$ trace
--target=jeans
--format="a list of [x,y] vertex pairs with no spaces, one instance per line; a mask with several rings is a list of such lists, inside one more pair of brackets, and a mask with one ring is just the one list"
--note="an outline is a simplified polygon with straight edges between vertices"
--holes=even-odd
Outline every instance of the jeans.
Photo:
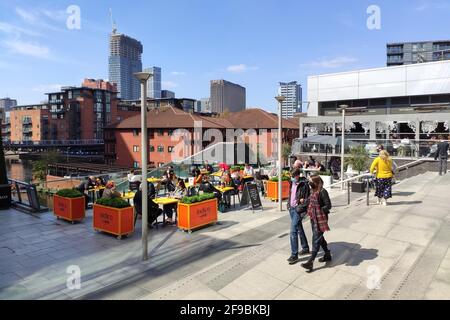
[[313,235],[312,244],[313,248],[312,250],[312,254],[309,261],[313,261],[316,257],[320,249],[321,246],[325,253],[329,251],[327,242],[326,241],[324,237],[324,233],[319,230],[316,223],[312,220],[311,219],[311,223]]
[[448,163],[448,158],[440,158],[439,161],[439,173],[440,175],[445,174],[447,173],[448,167],[447,169]]
[[299,246],[298,242],[298,238],[300,238],[301,245],[303,250],[309,251],[309,247],[308,243],[299,214],[297,213],[296,208],[290,208],[289,211],[291,219],[290,238],[291,252],[294,257],[298,255]]

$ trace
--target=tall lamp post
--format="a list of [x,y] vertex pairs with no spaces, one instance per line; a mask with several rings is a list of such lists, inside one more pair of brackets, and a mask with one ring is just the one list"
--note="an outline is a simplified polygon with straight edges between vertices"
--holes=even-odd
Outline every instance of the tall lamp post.
[[342,118],[341,137],[341,185],[341,190],[345,189],[344,188],[344,182],[343,184],[344,178],[344,171],[345,151],[345,112],[348,107],[348,105],[340,105],[339,108],[342,114]]
[[278,194],[279,206],[279,210],[282,211],[282,103],[285,101],[286,97],[281,95],[278,96],[274,98],[278,101],[279,106],[278,107],[278,164],[279,162],[278,171]]
[[138,72],[133,75],[140,81],[141,85],[141,156],[142,178],[142,225],[142,260],[144,261],[148,260],[148,188],[147,182],[148,156],[148,139],[147,116],[147,82],[151,75],[150,73],[144,72]]

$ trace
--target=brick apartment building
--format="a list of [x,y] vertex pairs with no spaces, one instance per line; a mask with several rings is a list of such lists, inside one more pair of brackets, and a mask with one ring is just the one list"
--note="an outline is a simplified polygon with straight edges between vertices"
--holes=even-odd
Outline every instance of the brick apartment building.
[[[200,137],[195,136],[198,131],[195,126],[201,121],[202,137],[205,137],[206,130],[212,129],[220,131],[226,140],[227,129],[237,130],[241,129],[245,132],[243,140],[247,143],[251,140],[249,135],[255,134],[258,138],[258,144],[261,148],[259,152],[264,152],[263,156],[267,159],[273,158],[276,152],[276,135],[272,131],[278,129],[278,117],[260,109],[249,109],[239,112],[224,114],[219,117],[209,117],[189,113],[169,105],[149,110],[147,123],[149,131],[149,165],[157,167],[172,161],[175,146],[183,140],[190,142],[190,154],[194,154],[196,150],[195,144]],[[105,130],[105,160],[111,164],[125,166],[141,167],[141,154],[140,115],[135,115],[115,125],[108,126]],[[283,141],[290,142],[299,136],[299,126],[296,121],[283,119]],[[173,134],[176,129],[186,129],[189,135],[184,137],[174,137]],[[203,141],[201,145],[204,149],[211,141]],[[255,133],[247,131],[253,128]]]
[[80,87],[64,87],[58,92],[47,93],[47,102],[43,104],[15,106],[9,113],[9,123],[5,123],[3,127],[5,132],[10,132],[10,142],[37,142],[47,140],[80,140],[103,139],[103,127],[138,113],[118,109],[117,89],[115,85],[101,80],[85,79]]

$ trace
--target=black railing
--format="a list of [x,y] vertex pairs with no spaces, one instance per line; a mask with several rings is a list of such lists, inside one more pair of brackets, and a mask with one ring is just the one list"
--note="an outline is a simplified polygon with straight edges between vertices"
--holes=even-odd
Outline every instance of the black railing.
[[49,209],[40,205],[39,198],[36,185],[12,179],[8,179],[11,186],[12,206],[20,210],[25,210],[33,213],[49,211],[47,210]]

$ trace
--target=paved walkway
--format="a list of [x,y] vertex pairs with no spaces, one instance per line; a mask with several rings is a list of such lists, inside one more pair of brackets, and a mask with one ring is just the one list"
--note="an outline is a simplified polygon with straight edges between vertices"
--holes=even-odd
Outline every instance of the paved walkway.
[[[221,224],[195,232],[190,235],[177,231],[175,227],[168,227],[150,232],[150,261],[140,262],[140,226],[130,239],[119,240],[93,231],[91,213],[82,224],[73,225],[57,220],[50,214],[32,216],[14,211],[0,212],[0,299],[216,299],[300,299],[341,298],[357,299],[384,298],[450,298],[450,207],[446,202],[450,189],[450,177],[440,178],[431,173],[408,180],[398,186],[393,205],[386,208],[376,206],[366,207],[364,201],[356,201],[349,207],[345,206],[346,194],[333,190],[334,211],[331,217],[331,232],[326,235],[334,255],[334,262],[327,266],[317,264],[318,269],[309,275],[298,265],[290,266],[285,262],[289,252],[289,219],[286,212],[277,212],[275,203],[264,202],[265,212],[237,211],[219,215]],[[79,265],[82,275],[82,290],[68,290],[66,284],[67,266]],[[381,281],[379,290],[368,290],[366,284],[377,285],[377,278]],[[310,238],[309,223],[305,224]]]
[[326,236],[335,259],[328,265],[316,263],[316,270],[310,274],[298,265],[290,266],[285,262],[289,252],[288,238],[283,236],[273,238],[256,247],[223,260],[199,272],[167,286],[144,297],[144,299],[231,299],[235,300],[258,299],[293,299],[297,300],[314,299],[450,299],[450,205],[448,201],[450,193],[450,177],[441,178],[435,174],[429,173],[411,179],[397,186],[395,196],[388,208],[372,205],[369,209],[361,202],[355,206],[340,209],[331,214],[331,231]]

